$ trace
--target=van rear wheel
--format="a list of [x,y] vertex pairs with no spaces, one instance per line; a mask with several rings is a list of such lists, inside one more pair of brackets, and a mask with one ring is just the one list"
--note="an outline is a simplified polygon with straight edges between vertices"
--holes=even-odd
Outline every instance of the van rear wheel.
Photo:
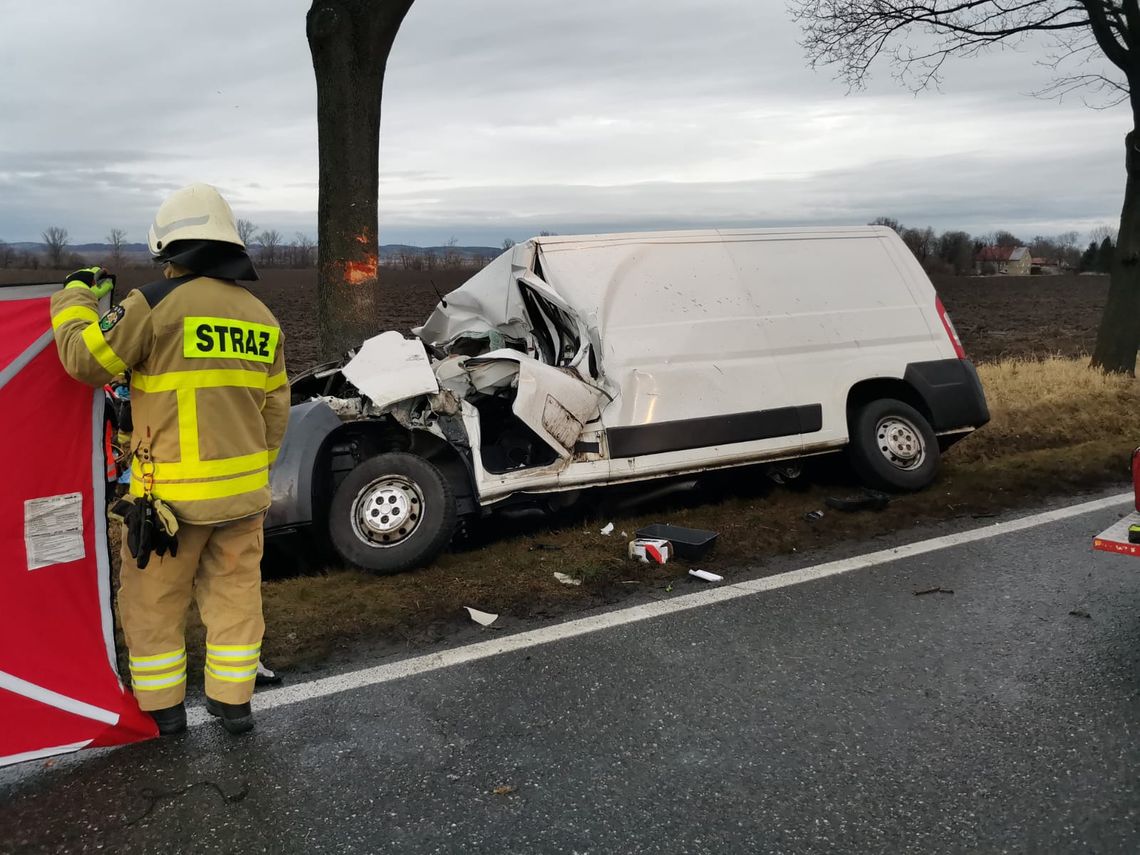
[[364,460],[351,471],[337,488],[330,505],[328,522],[330,539],[339,554],[353,565],[378,574],[388,574],[423,566],[434,560],[448,546],[456,526],[456,500],[451,486],[437,467],[419,456],[401,452],[381,454]]
[[897,491],[918,491],[930,485],[936,476],[940,459],[940,451],[936,435],[926,418],[909,404],[895,399],[878,399],[863,406],[851,417],[849,455],[852,465],[860,479],[869,487]]

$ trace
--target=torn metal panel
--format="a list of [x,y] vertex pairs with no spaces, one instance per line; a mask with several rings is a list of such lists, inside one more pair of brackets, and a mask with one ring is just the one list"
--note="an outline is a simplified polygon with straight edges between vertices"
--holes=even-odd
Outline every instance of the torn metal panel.
[[[552,367],[517,352],[506,350],[467,360],[466,366],[472,371],[473,385],[479,388],[474,378],[477,371],[487,378],[496,377],[500,384],[517,376],[515,397],[511,411],[565,460],[570,458],[586,424],[599,418],[601,401],[608,396],[603,390],[584,382],[571,370]],[[493,367],[497,370],[493,374],[488,370]]]
[[399,332],[389,331],[365,341],[358,353],[342,368],[343,375],[378,408],[383,409],[395,403],[422,395],[438,393],[439,386],[422,341],[405,339]]
[[527,243],[515,247],[501,255],[460,287],[446,296],[423,325],[412,330],[414,334],[432,346],[445,349],[453,342],[463,337],[476,337],[493,333],[521,341],[526,340],[530,332],[525,310],[515,282],[518,277],[529,271],[535,252],[533,244]]
[[311,400],[319,401],[325,404],[339,417],[343,419],[349,419],[360,418],[363,414],[363,403],[360,398],[355,398],[347,399],[330,396],[317,396]]
[[519,371],[517,362],[512,356],[523,356],[513,351],[497,351],[482,357],[468,359],[464,364],[464,368],[468,375],[470,384],[474,391],[484,394],[492,394],[497,390],[510,388],[514,385]]

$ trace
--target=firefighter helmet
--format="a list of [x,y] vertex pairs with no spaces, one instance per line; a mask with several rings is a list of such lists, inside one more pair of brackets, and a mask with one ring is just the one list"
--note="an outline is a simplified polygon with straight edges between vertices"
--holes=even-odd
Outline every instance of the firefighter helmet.
[[175,191],[160,206],[148,233],[148,247],[153,257],[160,258],[164,253],[164,249],[177,241],[196,240],[214,241],[235,245],[244,249],[245,245],[238,233],[233,213],[229,205],[216,188],[207,184],[197,183]]

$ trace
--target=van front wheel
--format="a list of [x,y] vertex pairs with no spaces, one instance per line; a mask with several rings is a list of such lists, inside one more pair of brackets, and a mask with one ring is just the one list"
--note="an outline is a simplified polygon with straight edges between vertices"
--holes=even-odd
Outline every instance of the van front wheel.
[[893,399],[880,399],[863,406],[851,418],[849,454],[852,465],[861,480],[869,487],[898,491],[918,491],[930,485],[936,476],[940,458],[939,445],[933,430],[923,415],[906,403]]
[[381,454],[363,461],[353,469],[335,491],[329,510],[329,536],[337,551],[344,559],[360,568],[379,574],[395,573],[429,564],[446,548],[456,527],[456,501],[450,485],[436,466],[424,459],[408,453],[397,452]]

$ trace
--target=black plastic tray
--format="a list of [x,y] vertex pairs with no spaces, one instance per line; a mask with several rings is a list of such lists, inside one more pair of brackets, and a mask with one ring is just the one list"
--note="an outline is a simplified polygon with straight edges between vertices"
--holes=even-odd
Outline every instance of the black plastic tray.
[[637,538],[667,540],[671,542],[678,557],[693,560],[701,559],[709,553],[715,544],[718,534],[710,531],[686,528],[667,524],[653,524],[637,530],[635,534]]

